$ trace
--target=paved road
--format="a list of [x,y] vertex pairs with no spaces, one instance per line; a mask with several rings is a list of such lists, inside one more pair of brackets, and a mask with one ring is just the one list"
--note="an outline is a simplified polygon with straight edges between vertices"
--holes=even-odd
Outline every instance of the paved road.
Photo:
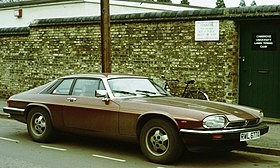
[[280,124],[274,124],[270,123],[269,126],[269,132],[261,137],[261,138],[256,140],[250,141],[247,143],[250,145],[258,146],[263,147],[272,148],[280,150]]
[[226,154],[221,153],[209,154],[188,154],[187,152],[183,158],[173,165],[161,165],[148,162],[141,153],[138,145],[100,139],[84,136],[62,134],[55,142],[50,144],[38,143],[31,141],[26,130],[26,125],[13,120],[4,119],[0,119],[0,168],[57,168],[69,168],[73,167],[86,168],[90,167],[99,168],[99,167],[114,168],[147,168],[145,167],[154,168],[192,167],[219,167],[223,168],[228,167],[232,167],[236,168],[241,167],[251,168],[280,167],[280,157],[278,156],[265,155],[250,153],[236,151]]

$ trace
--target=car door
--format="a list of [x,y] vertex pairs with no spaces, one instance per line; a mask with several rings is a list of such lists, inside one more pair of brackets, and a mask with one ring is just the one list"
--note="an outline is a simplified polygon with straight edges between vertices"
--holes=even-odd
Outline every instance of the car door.
[[[95,95],[95,90],[105,90],[103,83],[101,79],[89,78],[78,78],[73,81],[71,86],[68,91],[69,93],[67,96],[66,94],[67,91],[64,89],[64,93],[63,112],[62,116],[65,127],[70,128],[82,130],[86,130],[100,132],[104,132],[112,134],[118,134],[118,114],[119,106],[113,102],[106,104],[103,100],[103,98],[97,97]],[[53,91],[55,92],[61,92],[58,85],[58,88]]]

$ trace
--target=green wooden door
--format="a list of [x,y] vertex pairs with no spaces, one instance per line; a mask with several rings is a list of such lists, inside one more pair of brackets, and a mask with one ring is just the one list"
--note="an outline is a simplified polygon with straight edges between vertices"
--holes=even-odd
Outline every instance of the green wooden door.
[[280,28],[279,21],[260,21],[241,23],[240,32],[241,37],[240,42],[240,81],[239,100],[239,104],[260,108],[262,109],[267,117],[280,117],[280,67],[280,41]]

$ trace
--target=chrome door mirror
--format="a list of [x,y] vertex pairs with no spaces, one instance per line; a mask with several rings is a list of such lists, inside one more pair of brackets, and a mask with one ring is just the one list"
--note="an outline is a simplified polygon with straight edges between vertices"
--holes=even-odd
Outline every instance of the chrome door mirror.
[[105,90],[96,90],[95,93],[96,97],[101,97],[103,102],[105,102],[106,105],[109,105],[110,103],[110,99],[107,91]]
[[96,90],[95,93],[96,97],[104,97],[104,98],[108,96],[106,95],[108,95],[106,90]]

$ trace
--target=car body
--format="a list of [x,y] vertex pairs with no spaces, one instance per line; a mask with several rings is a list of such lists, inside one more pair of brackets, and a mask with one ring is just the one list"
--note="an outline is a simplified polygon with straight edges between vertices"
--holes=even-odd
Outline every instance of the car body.
[[82,133],[97,136],[128,141],[133,141],[138,142],[144,155],[151,161],[159,163],[169,163],[173,162],[182,155],[184,146],[190,151],[229,151],[247,145],[246,140],[255,139],[268,132],[268,126],[262,123],[263,112],[257,109],[218,102],[174,97],[149,78],[141,76],[110,74],[80,74],[62,77],[42,86],[15,95],[9,98],[7,102],[7,107],[3,108],[4,112],[10,113],[11,117],[22,122],[27,123],[28,132],[34,141],[43,142],[47,142],[55,138],[54,130],[76,133]]

